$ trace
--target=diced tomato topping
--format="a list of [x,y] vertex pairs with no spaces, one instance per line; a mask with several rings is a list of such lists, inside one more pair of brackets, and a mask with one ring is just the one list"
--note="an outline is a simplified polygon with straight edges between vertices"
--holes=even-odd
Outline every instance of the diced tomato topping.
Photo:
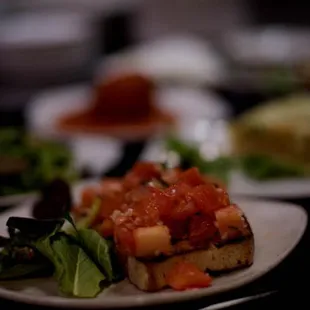
[[[228,230],[229,223],[236,220],[230,212],[218,212],[216,216],[218,226],[215,225],[215,212],[225,209],[230,205],[228,194],[222,187],[216,186],[196,168],[192,168],[185,171],[178,169],[164,169],[158,164],[143,162],[139,162],[122,178],[108,178],[100,182],[97,186],[85,188],[82,192],[81,203],[74,212],[77,218],[82,216],[85,210],[93,204],[95,198],[99,195],[102,201],[100,212],[93,224],[103,236],[111,236],[114,229],[114,236],[126,253],[134,253],[136,244],[132,232],[137,228],[150,227],[164,225],[168,227],[171,238],[177,242],[188,238],[192,246],[198,246],[213,242],[219,238],[219,227],[222,235],[233,235],[232,230]],[[151,186],[148,181],[160,182],[165,181],[165,186]],[[123,215],[116,218],[112,214],[116,210]]]
[[151,197],[152,193],[152,191],[150,187],[140,185],[126,193],[126,198],[125,196],[126,201],[128,204],[141,201],[147,199]]
[[191,189],[191,186],[184,182],[177,182],[179,183],[170,186],[166,189],[164,190],[165,194],[169,196],[170,197],[180,200],[180,199],[184,198]]
[[189,201],[189,202],[183,200],[172,208],[170,215],[172,219],[181,221],[191,217],[192,216],[198,212],[199,210],[196,205],[193,201]]
[[197,268],[194,264],[185,261],[176,264],[170,271],[166,276],[166,280],[168,285],[175,290],[183,290],[197,288],[209,287],[212,282],[212,278],[208,274],[203,272]]
[[102,195],[106,194],[110,194],[111,192],[118,193],[122,192],[123,188],[122,182],[121,179],[115,178],[106,178],[100,182],[100,192]]
[[117,223],[115,223],[114,236],[117,246],[122,254],[127,255],[135,255],[136,249],[135,240],[133,234],[134,226],[132,222],[130,221],[128,217],[124,217],[123,219],[119,218]]
[[142,183],[147,181],[151,181],[154,178],[159,178],[160,176],[161,171],[159,165],[153,163],[145,162],[139,162],[133,167],[131,171],[128,172],[124,178],[124,186],[127,188],[132,188]]
[[150,207],[152,207],[158,210],[159,214],[160,217],[163,218],[168,217],[171,212],[172,207],[173,203],[172,199],[162,191],[158,190],[154,191],[153,190],[152,197],[149,202],[150,203]]
[[114,221],[113,223],[112,219],[105,219],[101,224],[99,228],[99,233],[104,237],[109,237],[113,236],[114,230]]
[[194,202],[199,210],[204,213],[207,214],[216,210],[223,207],[227,206],[229,203],[226,198],[226,195],[224,191],[217,191],[217,189],[211,184],[203,184],[205,185],[200,185],[194,188],[188,195]]
[[102,199],[100,217],[101,219],[105,219],[110,217],[114,211],[115,210],[119,210],[122,204],[123,200],[123,199],[122,195],[116,195],[110,194],[112,195],[103,196]]
[[94,200],[98,194],[98,189],[94,187],[87,187],[82,190],[81,198],[82,206],[86,208],[91,207],[94,201]]
[[198,169],[195,167],[194,167],[187,170],[180,175],[179,180],[181,182],[183,182],[191,186],[197,186],[203,184],[205,184],[205,181],[203,177],[200,173]]
[[166,183],[170,185],[177,183],[182,172],[181,169],[176,168],[172,168],[164,171],[163,172],[161,176],[161,179]]
[[171,237],[174,240],[181,240],[186,238],[188,234],[189,220],[190,219],[181,220],[183,221],[177,220],[176,220],[169,218],[165,218],[167,219],[163,219],[163,222],[169,229]]
[[248,229],[246,224],[242,216],[242,212],[236,205],[232,205],[225,208],[220,209],[215,212],[216,219],[219,231],[223,240],[228,239],[233,239],[239,237],[248,233]]
[[215,241],[215,238],[217,242],[219,238],[217,234],[218,230],[216,226],[215,225],[215,220],[214,216],[208,215],[196,215],[191,218],[189,226],[189,240],[191,245],[196,246],[204,246],[208,245],[211,241]]

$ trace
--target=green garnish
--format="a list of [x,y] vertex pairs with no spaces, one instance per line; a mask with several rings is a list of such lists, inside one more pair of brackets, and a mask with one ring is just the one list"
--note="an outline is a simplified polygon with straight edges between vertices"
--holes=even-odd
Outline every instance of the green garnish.
[[187,167],[197,167],[201,173],[214,177],[226,183],[228,182],[230,172],[233,168],[235,164],[235,159],[231,157],[227,156],[221,156],[211,160],[206,159],[202,157],[197,147],[192,145],[187,144],[176,138],[171,137],[166,140],[166,147],[169,151],[173,151],[179,155],[181,162],[181,166],[183,165]]
[[[78,228],[68,214],[66,219],[74,229],[64,231],[63,226],[66,220],[37,220],[26,218],[10,218],[7,223],[10,234],[9,242],[4,239],[5,243],[0,255],[0,280],[20,279],[26,276],[50,275],[52,274],[57,281],[59,290],[62,294],[75,297],[90,298],[97,296],[104,288],[120,277],[120,270],[114,267],[118,265],[113,262],[114,256],[110,242],[101,237],[96,231],[86,228]],[[23,250],[24,255],[16,255]]]
[[5,128],[0,130],[0,196],[19,194],[38,190],[44,184],[56,178],[60,178],[68,182],[72,182],[78,177],[76,172],[74,171],[72,155],[68,148],[64,145],[60,143],[51,141],[44,141],[31,137],[20,129],[16,128]]

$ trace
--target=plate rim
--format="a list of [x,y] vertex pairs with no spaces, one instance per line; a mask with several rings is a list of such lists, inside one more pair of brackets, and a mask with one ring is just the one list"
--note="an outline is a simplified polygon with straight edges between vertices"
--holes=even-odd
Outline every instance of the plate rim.
[[[146,299],[144,296],[127,296],[120,302],[111,301],[112,299],[105,304],[95,298],[93,299],[64,298],[59,296],[41,296],[35,297],[7,289],[0,286],[0,297],[14,301],[32,305],[47,306],[63,308],[70,308],[81,309],[85,308],[92,309],[122,308],[139,307],[163,304],[168,304],[176,302],[180,302],[216,295],[248,284],[256,280],[264,275],[281,263],[296,247],[298,245],[304,234],[308,224],[308,216],[306,210],[301,206],[297,204],[269,199],[253,198],[243,198],[233,195],[231,197],[238,199],[238,204],[252,204],[261,203],[270,204],[277,208],[292,208],[303,214],[303,222],[299,226],[298,234],[287,249],[277,256],[273,263],[269,265],[263,272],[259,272],[245,279],[242,278],[235,281],[233,287],[229,283],[222,285],[218,288],[213,290],[212,293],[208,294],[208,288],[191,291],[191,294],[184,294],[184,292],[174,292],[172,296],[168,294],[161,296],[155,295]],[[26,207],[26,204],[21,204],[15,209]],[[8,210],[0,215],[1,217],[10,212]]]
[[[308,192],[304,191],[296,193],[286,192],[285,190],[271,193],[266,193],[250,191],[234,190],[235,189],[230,190],[228,186],[228,191],[230,195],[254,199],[258,198],[261,199],[273,200],[274,199],[304,199],[310,197],[310,186]],[[248,178],[252,182],[260,184],[266,183],[281,182],[293,182],[291,183],[300,182],[306,182],[310,184],[310,177],[306,178],[289,178],[273,179],[264,181],[260,181],[250,178],[246,177],[241,171],[237,170],[232,173],[232,176],[237,173],[238,177],[244,178],[245,182]],[[232,177],[232,183],[234,178]]]

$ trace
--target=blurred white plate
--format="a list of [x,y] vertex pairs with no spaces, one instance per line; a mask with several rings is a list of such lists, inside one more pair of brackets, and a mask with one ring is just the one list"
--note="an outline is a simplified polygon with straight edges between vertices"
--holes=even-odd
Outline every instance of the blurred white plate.
[[[89,106],[92,94],[92,90],[90,86],[86,85],[76,85],[72,86],[48,90],[33,98],[27,107],[26,118],[28,129],[35,134],[44,137],[60,138],[99,137],[95,134],[82,134],[78,133],[70,134],[66,134],[56,129],[55,125],[58,119],[66,114],[79,111],[85,107]],[[230,114],[230,108],[228,104],[216,95],[211,92],[189,87],[176,86],[174,87],[160,87],[155,94],[155,104],[163,110],[171,113],[177,117],[177,121],[182,124],[187,121],[191,121],[203,118],[212,119],[227,118]]]
[[[255,251],[254,262],[251,267],[237,271],[215,278],[212,286],[205,289],[190,290],[179,292],[168,290],[152,293],[146,293],[138,290],[127,281],[123,281],[107,289],[96,298],[92,299],[81,299],[61,297],[58,293],[56,283],[51,279],[44,279],[1,282],[0,287],[0,297],[30,304],[68,308],[81,308],[94,309],[122,307],[134,307],[176,302],[194,299],[227,291],[246,284],[262,276],[280,263],[296,246],[304,233],[307,223],[307,214],[302,208],[292,204],[268,201],[236,199],[235,201],[241,206],[247,216],[254,233],[255,243]],[[1,214],[0,219],[0,233],[6,236],[6,222],[9,216],[19,216],[30,217],[30,204],[24,204],[8,212]]]
[[19,194],[14,195],[0,196],[0,208],[3,207],[11,206],[19,204],[24,201],[30,200],[36,197],[36,193],[32,192],[31,193]]
[[[234,171],[231,175],[228,190],[231,195],[264,198],[291,199],[306,198],[310,198],[310,178],[298,178],[292,179],[286,178],[274,180],[263,181],[259,181],[249,178],[239,171]],[[185,127],[177,133],[177,137],[186,142],[193,144],[197,144],[201,145],[201,152],[210,158],[214,157],[214,158],[221,154],[229,154],[230,150],[229,142],[225,130],[225,122],[219,121],[215,122],[220,126],[213,125],[209,128],[203,125],[204,121],[201,121]],[[159,161],[163,161],[167,158],[167,154],[163,140],[160,139],[150,142],[147,146],[141,157],[142,160]],[[178,158],[176,157],[176,163],[178,162]],[[169,159],[173,161],[173,157]]]
[[[2,207],[11,207],[22,203],[30,205],[34,200],[38,198],[38,192],[33,191],[35,192],[28,192],[30,193],[12,195],[4,196],[0,196],[0,210],[1,208]],[[73,194],[75,201],[79,195],[75,192],[78,192],[84,187],[88,185],[96,184],[97,180],[98,179],[84,179],[86,180],[76,182],[74,186]]]
[[174,84],[193,86],[219,85],[226,79],[226,66],[224,60],[208,42],[194,36],[172,36],[144,43],[141,45],[121,53],[112,57],[108,60],[104,60],[100,65],[96,75],[99,77],[103,75],[111,75],[126,72],[138,72],[149,76],[159,82],[170,82]]
[[[103,135],[81,134],[76,133],[67,135],[55,129],[55,123],[59,118],[65,114],[80,110],[88,105],[91,94],[91,88],[86,85],[75,85],[77,86],[66,87],[58,89],[52,89],[36,96],[29,104],[26,114],[27,125],[29,132],[43,138],[67,139],[73,147],[75,159],[80,165],[87,165],[93,170],[100,170],[115,162],[121,154],[119,155],[120,141],[108,137]],[[171,113],[177,117],[178,121],[178,129],[184,132],[190,132],[185,129],[198,119],[205,118],[217,119],[220,118],[227,118],[230,112],[228,105],[214,94],[209,92],[190,88],[180,87],[166,87],[159,89],[156,95],[157,100],[155,100],[162,109]]]
[[301,179],[287,179],[264,181],[257,181],[249,178],[239,172],[233,172],[229,186],[229,190],[230,194],[235,195],[239,195],[253,197],[272,198],[287,199],[310,198],[310,178]]

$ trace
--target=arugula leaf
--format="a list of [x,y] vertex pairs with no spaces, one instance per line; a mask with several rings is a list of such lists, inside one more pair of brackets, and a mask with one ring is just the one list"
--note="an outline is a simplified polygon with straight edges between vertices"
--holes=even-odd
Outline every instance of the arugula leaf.
[[[90,229],[84,228],[78,229],[75,225],[69,214],[65,217],[72,225],[74,234],[69,234],[61,230],[63,226],[64,220],[36,220],[25,218],[10,218],[7,222],[10,233],[10,239],[3,238],[2,242],[3,246],[3,250],[0,254],[0,279],[6,280],[14,278],[20,278],[26,276],[34,275],[38,272],[54,271],[54,276],[58,283],[59,291],[64,294],[69,296],[89,298],[94,297],[100,292],[105,284],[119,278],[117,274],[114,274],[114,265],[111,259],[113,252],[109,243],[96,232]],[[34,252],[36,259],[32,258]]]
[[95,297],[101,290],[101,285],[105,278],[94,262],[89,258],[85,252],[73,238],[63,233],[58,233],[50,237],[40,240],[35,243],[36,248],[44,255],[51,260],[55,268],[55,275],[58,281],[59,289],[64,294],[77,297],[82,297],[86,298]]
[[109,246],[106,240],[102,237],[95,231],[90,229],[84,229],[78,229],[78,235],[81,241],[82,245],[86,250],[86,252],[90,255],[93,260],[102,270],[106,277],[108,281],[113,281],[113,272]]
[[[112,281],[114,277],[113,276],[113,271],[111,259],[110,254],[111,249],[107,241],[94,230],[86,228],[78,228],[69,214],[68,213],[65,217],[71,224],[74,228],[76,232],[75,237],[80,241],[81,245],[87,253],[93,260],[102,271],[105,275],[108,281]],[[96,212],[98,205],[100,208],[100,199],[97,199],[93,205]],[[84,221],[80,226],[83,227],[85,223]]]
[[101,290],[101,283],[105,280],[104,276],[94,263],[89,258],[83,249],[72,239],[66,235],[62,234],[57,236],[52,242],[52,247],[57,257],[56,268],[61,268],[62,272],[59,279],[59,287],[62,292],[73,296],[82,297],[95,297]]

